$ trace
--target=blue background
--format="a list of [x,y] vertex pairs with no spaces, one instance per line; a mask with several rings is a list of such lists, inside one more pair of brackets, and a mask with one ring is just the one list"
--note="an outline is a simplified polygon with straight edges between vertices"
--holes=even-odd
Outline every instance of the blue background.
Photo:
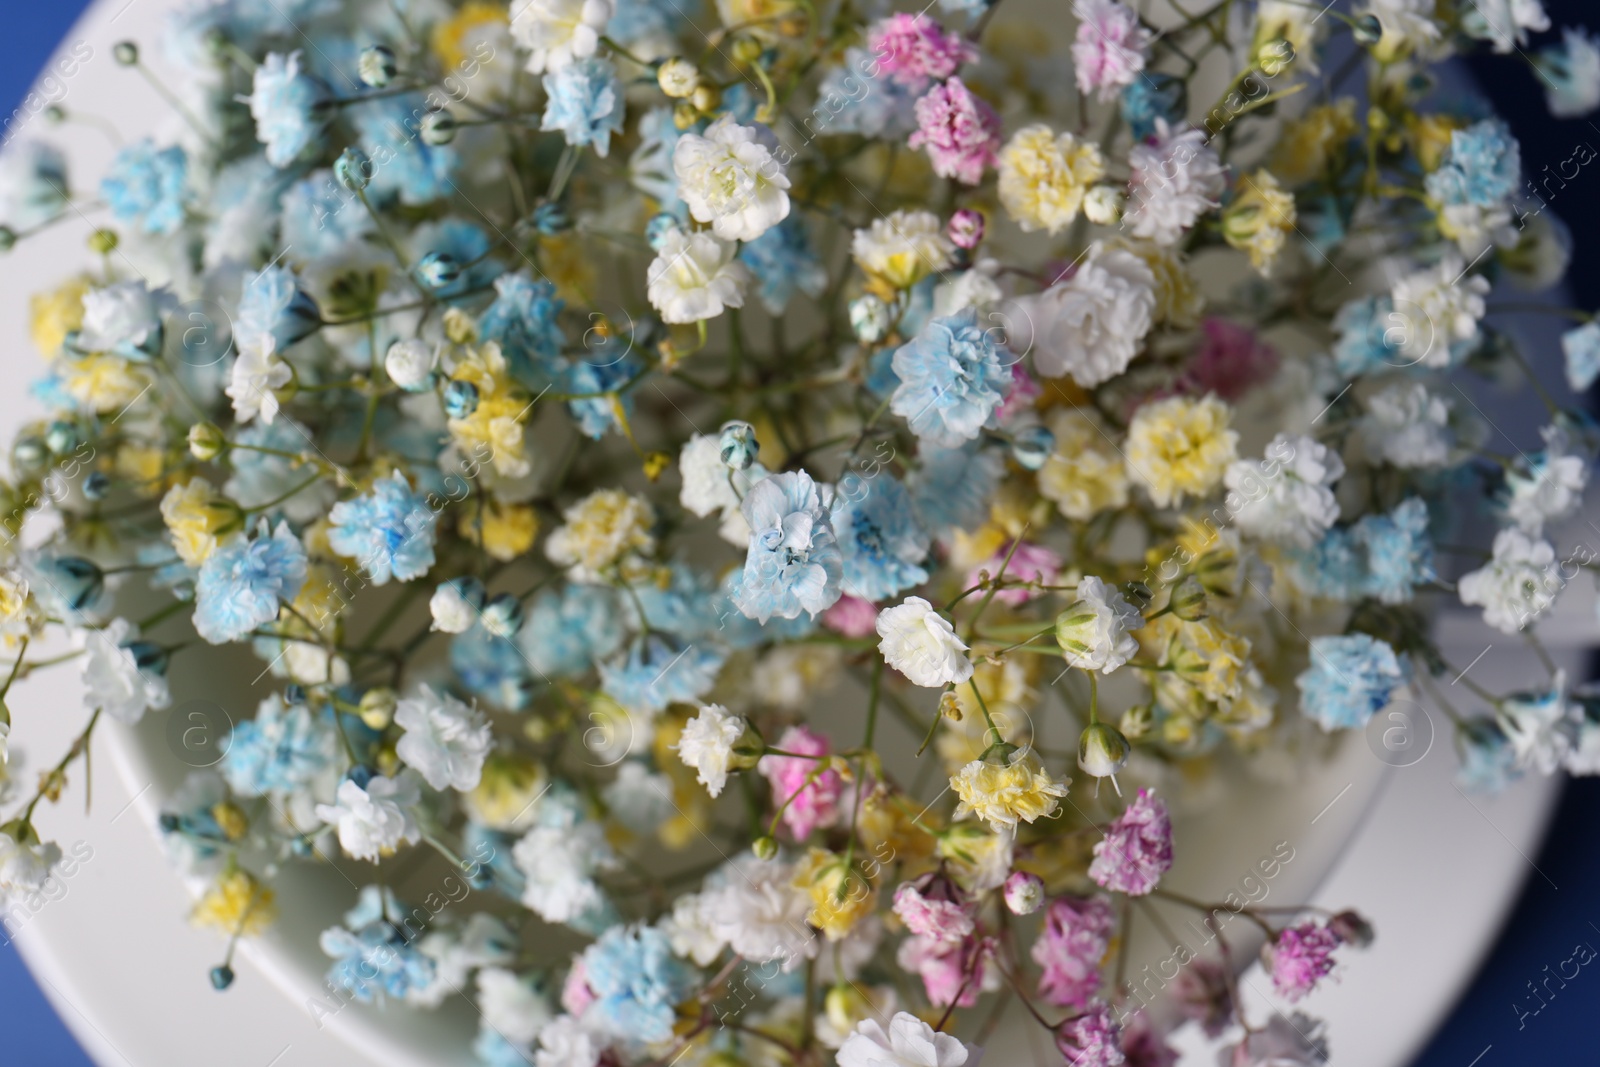
[[[1538,1014],[1519,1019],[1516,1003],[1526,1012],[1534,1005],[1526,983],[1543,981],[1582,942],[1600,945],[1600,851],[1594,844],[1600,820],[1600,779],[1569,782],[1537,864],[1556,887],[1532,877],[1488,962],[1446,1024],[1416,1063],[1416,1067],[1499,1067],[1503,1065],[1599,1063],[1594,1007],[1600,1000],[1600,976],[1583,971],[1565,990],[1551,982],[1556,994]],[[0,946],[0,1044],[3,1063],[45,1067],[93,1067],[41,993],[13,945]],[[1586,121],[1550,119],[1533,73],[1523,65],[1499,57],[1469,63],[1496,110],[1510,122],[1520,140],[1525,168],[1537,173],[1540,161],[1565,159],[1579,139],[1600,145],[1600,129]],[[8,114],[22,99],[45,61],[88,0],[36,0],[8,4],[0,47],[0,107]],[[1577,238],[1569,280],[1575,304],[1586,309],[1600,306],[1600,197],[1564,198],[1559,213]],[[1554,25],[1582,25],[1584,14],[1594,14],[1593,0],[1544,0]]]

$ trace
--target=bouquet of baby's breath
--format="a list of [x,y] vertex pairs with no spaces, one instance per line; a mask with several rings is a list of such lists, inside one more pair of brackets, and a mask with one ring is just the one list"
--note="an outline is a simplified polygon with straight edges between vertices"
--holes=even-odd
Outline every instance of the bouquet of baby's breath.
[[[973,1065],[1001,1019],[1042,1028],[1077,1067],[1173,1064],[1167,1032],[1190,1019],[1227,1042],[1225,1064],[1313,1064],[1326,1054],[1318,1022],[1242,1012],[1233,979],[1253,934],[1278,994],[1296,1002],[1373,934],[1358,914],[1198,900],[1162,886],[1175,851],[1168,808],[1211,763],[1303,762],[1448,671],[1428,619],[1450,597],[1524,637],[1588,559],[1559,555],[1544,528],[1578,509],[1598,435],[1578,409],[1525,377],[1549,411],[1542,446],[1509,442],[1473,399],[1537,360],[1492,323],[1503,284],[1551,285],[1565,268],[1565,231],[1526,191],[1516,141],[1476,103],[1439,100],[1429,66],[1465,48],[1527,55],[1548,22],[1536,0],[1219,3],[1209,7],[1074,0],[1075,38],[1051,43],[1053,12],[942,0],[938,11],[888,13],[882,0],[440,0],[208,0],[172,18],[149,66],[131,41],[115,57],[173,101],[172,138],[127,144],[95,187],[70,182],[61,154],[41,142],[13,147],[0,170],[0,244],[16,255],[56,220],[99,211],[91,266],[34,297],[32,332],[48,368],[34,393],[49,413],[12,443],[0,612],[11,680],[55,662],[82,664],[86,725],[33,791],[12,780],[0,840],[0,893],[37,893],[59,858],[47,811],[104,721],[171,715],[168,678],[216,679],[214,645],[245,644],[262,672],[216,758],[165,801],[160,830],[201,892],[193,916],[229,939],[212,983],[229,987],[233,945],[274,920],[273,880],[295,864],[333,864],[363,887],[321,937],[331,998],[426,1012],[459,993],[476,1003],[483,1065]],[[1600,771],[1600,706],[1553,671],[1526,694],[1495,695],[1460,674],[1471,708],[1442,701],[1470,787],[1493,788],[1526,769]],[[1156,898],[1213,935],[1154,990],[1128,980],[1127,949]],[[1531,56],[1558,115],[1600,105],[1600,44],[1572,30]],[[1561,344],[1574,393],[1600,376],[1600,326],[1579,313]],[[404,899],[408,876],[442,856],[452,869],[423,899]],[[79,652],[41,659],[47,629],[71,634]]]

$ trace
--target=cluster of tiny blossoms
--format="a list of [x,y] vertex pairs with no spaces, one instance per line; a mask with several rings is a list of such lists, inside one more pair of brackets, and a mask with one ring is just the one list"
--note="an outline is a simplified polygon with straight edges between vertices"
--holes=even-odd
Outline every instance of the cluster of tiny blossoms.
[[[1436,97],[1426,70],[1456,51],[1531,54],[1558,116],[1600,106],[1600,45],[1575,29],[1548,45],[1539,1],[1174,4],[1073,0],[1074,38],[1044,52],[1025,0],[949,0],[913,14],[874,0],[484,0],[356,5],[330,0],[201,0],[171,18],[156,73],[131,41],[115,57],[184,104],[159,137],[123,146],[98,184],[82,184],[48,143],[17,144],[0,161],[0,248],[92,213],[91,265],[32,298],[42,418],[10,445],[0,603],[10,682],[54,663],[82,666],[86,726],[33,789],[1,775],[0,902],[36,895],[62,859],[39,801],[56,800],[105,719],[140,729],[224,674],[215,647],[242,644],[261,673],[217,760],[165,799],[160,828],[178,865],[205,887],[193,917],[228,940],[212,983],[228,988],[235,942],[270,930],[285,869],[328,862],[366,881],[321,933],[330,1002],[426,1012],[464,993],[482,1018],[471,1052],[484,1067],[955,1067],[976,1063],[1006,1000],[1076,1067],[1173,1064],[1164,1025],[1193,1019],[1236,1065],[1321,1063],[1320,1025],[1254,1022],[1237,1004],[1229,939],[1255,946],[1282,997],[1298,1002],[1373,934],[1359,916],[1211,903],[1165,888],[1193,784],[1264,761],[1317,760],[1403,693],[1421,698],[1458,673],[1479,709],[1446,705],[1467,786],[1491,790],[1524,771],[1600,773],[1600,699],[1556,673],[1524,693],[1483,691],[1433,644],[1428,620],[1451,599],[1525,639],[1593,554],[1557,546],[1557,528],[1578,511],[1600,435],[1573,399],[1600,377],[1600,323],[1576,311],[1540,440],[1496,440],[1491,393],[1550,362],[1495,324],[1500,291],[1560,279],[1567,237],[1524,179],[1517,141],[1483,105]],[[1184,962],[1164,1012],[1129,982],[1130,926],[1154,909],[1194,908],[1213,945]]]

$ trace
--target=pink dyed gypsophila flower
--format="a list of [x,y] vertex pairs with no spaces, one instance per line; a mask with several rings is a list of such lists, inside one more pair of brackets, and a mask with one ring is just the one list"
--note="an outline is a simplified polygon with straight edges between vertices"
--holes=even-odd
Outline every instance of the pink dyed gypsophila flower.
[[1208,1037],[1216,1038],[1225,1030],[1233,1016],[1233,1001],[1222,965],[1212,959],[1194,958],[1180,971],[1172,984],[1172,998],[1174,1006],[1183,1017],[1198,1022]]
[[562,1008],[571,1015],[580,1016],[598,998],[587,982],[582,956],[577,956],[574,960],[563,985],[560,1000]]
[[1136,12],[1116,0],[1074,0],[1073,15],[1080,20],[1072,50],[1078,89],[1085,94],[1098,89],[1099,100],[1103,102],[1113,99],[1143,72],[1146,60],[1145,53],[1151,41],[1151,33],[1142,27]]
[[1146,895],[1153,889],[1173,862],[1171,821],[1166,806],[1147,789],[1140,789],[1136,798],[1107,829],[1105,838],[1093,847],[1094,858],[1088,872],[1092,880],[1104,888],[1134,895]]
[[1112,1008],[1104,1002],[1096,1001],[1085,1013],[1063,1022],[1058,1028],[1056,1034],[1057,1047],[1071,1067],[1117,1067],[1126,1063],[1121,1041],[1119,1027],[1113,1018]]
[[994,164],[1001,141],[1001,125],[999,117],[990,105],[975,95],[955,76],[942,85],[936,86],[915,103],[915,112],[919,128],[909,137],[908,144],[913,149],[926,146],[935,174],[954,179],[974,186],[980,182],[985,168]]
[[947,943],[959,942],[971,934],[975,925],[974,918],[960,889],[947,877],[937,872],[930,872],[913,881],[900,884],[894,896],[893,909],[911,933],[917,936]]
[[939,1008],[947,1007],[954,1001],[958,1007],[973,1007],[981,993],[998,988],[1000,976],[989,961],[995,950],[993,938],[969,938],[953,944],[913,935],[902,942],[897,951],[896,962],[902,969],[921,977],[929,1002]]
[[[966,578],[966,586],[976,586],[981,571],[987,571],[992,577],[998,575],[1008,553],[1011,553],[1010,563],[1006,564],[1004,577],[1007,582],[1014,581],[1038,582],[1045,585],[1054,584],[1059,577],[1063,562],[1059,554],[1046,547],[1024,542],[1018,544],[1013,554],[1010,544],[1003,546],[989,561],[973,569]],[[1014,606],[1022,604],[1038,595],[1037,591],[1029,588],[1008,586],[996,593],[996,599],[1006,605]]]
[[783,821],[797,841],[804,841],[818,826],[830,826],[837,820],[843,785],[839,774],[831,769],[823,772],[807,787],[806,782],[819,765],[816,760],[802,757],[827,755],[830,750],[829,742],[803,725],[790,726],[779,738],[775,748],[799,754],[795,756],[764,755],[758,764],[758,771],[771,782],[774,805],[789,803],[784,810]]
[[1339,936],[1330,929],[1311,921],[1281,931],[1275,940],[1262,947],[1263,963],[1270,969],[1276,990],[1291,1002],[1298,1001],[1311,991],[1321,979],[1327,976],[1334,968],[1333,952],[1342,942]]
[[982,212],[969,208],[962,208],[953,213],[947,225],[947,235],[953,244],[962,249],[969,251],[975,250],[982,241],[986,231],[986,221]]
[[1262,340],[1249,328],[1224,319],[1206,318],[1202,324],[1202,339],[1176,384],[1179,391],[1194,395],[1213,393],[1230,402],[1238,399],[1251,389],[1269,381],[1277,371],[1282,358],[1276,348]]
[[1013,416],[1019,412],[1031,408],[1034,401],[1043,391],[1019,358],[1011,367],[1011,381],[1009,390],[1001,404],[995,410],[995,421],[1003,425]]
[[824,626],[843,636],[854,638],[864,638],[875,634],[878,611],[875,605],[866,599],[846,594],[841,596],[835,603],[823,612],[821,619]]
[[1152,1025],[1143,1011],[1135,1012],[1122,1028],[1121,1045],[1127,1067],[1176,1067],[1180,1054],[1167,1043],[1164,1036]]
[[1062,897],[1051,902],[1046,913],[1045,924],[1031,950],[1031,958],[1043,969],[1039,984],[1039,996],[1052,1005],[1084,1007],[1097,991],[1101,981],[1100,964],[1108,948],[1114,920],[1109,899],[1099,896],[1085,899]]
[[880,62],[880,69],[901,83],[919,87],[930,81],[938,81],[950,77],[965,63],[977,58],[977,49],[959,34],[946,33],[935,20],[923,14],[896,13],[876,24],[869,36],[869,47]]

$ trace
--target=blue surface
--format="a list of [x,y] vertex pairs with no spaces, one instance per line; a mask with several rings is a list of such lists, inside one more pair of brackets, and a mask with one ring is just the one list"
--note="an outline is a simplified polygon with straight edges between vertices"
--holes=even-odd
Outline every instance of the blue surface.
[[[1600,994],[1600,967],[1568,963],[1580,942],[1600,949],[1600,851],[1594,847],[1594,828],[1600,824],[1600,779],[1572,782],[1563,796],[1549,840],[1535,861],[1541,875],[1532,874],[1523,896],[1484,969],[1415,1067],[1498,1067],[1529,1064],[1597,1063],[1594,1007]],[[0,1023],[3,1027],[0,1062],[35,1067],[93,1067],[41,993],[12,945],[0,935]],[[1575,140],[1600,141],[1600,130],[1582,121],[1558,122],[1549,118],[1532,75],[1502,59],[1491,66],[1473,64],[1497,109],[1510,121],[1522,142],[1525,172],[1537,173],[1544,162],[1566,159]],[[0,104],[7,116],[21,102],[46,58],[86,4],[85,0],[40,0],[8,3],[0,46]],[[1600,196],[1581,192],[1551,205],[1579,237],[1570,278],[1578,305],[1600,307]],[[1583,24],[1594,0],[1545,0],[1554,24]],[[1540,986],[1543,1006],[1535,1000],[1529,984]],[[1557,972],[1578,973],[1563,986]]]

